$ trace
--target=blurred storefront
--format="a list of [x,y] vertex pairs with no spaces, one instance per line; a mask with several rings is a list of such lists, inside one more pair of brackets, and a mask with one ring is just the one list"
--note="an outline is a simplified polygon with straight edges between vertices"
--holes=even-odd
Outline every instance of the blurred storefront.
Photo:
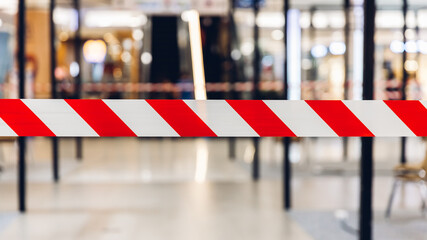
[[[192,71],[188,23],[185,16],[185,10],[197,9],[201,15],[202,42],[208,98],[250,98],[253,85],[252,61],[254,46],[252,29],[255,22],[260,29],[260,47],[262,56],[261,97],[271,99],[280,98],[283,93],[284,31],[283,2],[278,0],[261,1],[260,12],[255,20],[251,1],[190,1],[117,0],[108,2],[82,1],[80,20],[82,26],[78,26],[78,14],[71,1],[60,1],[55,9],[54,16],[57,39],[57,68],[55,72],[59,85],[57,90],[63,98],[74,97],[74,76],[80,73],[82,81],[82,98],[192,98]],[[351,1],[346,16],[343,1],[333,1],[322,3],[314,1],[305,3],[291,2],[289,43],[292,47],[287,56],[291,65],[289,70],[290,92],[291,99],[361,99],[362,67],[362,23],[363,13],[360,1]],[[376,59],[375,99],[400,99],[404,69],[408,74],[406,91],[408,99],[422,99],[427,90],[426,65],[427,43],[424,36],[426,10],[417,3],[410,2],[406,18],[405,44],[402,29],[404,21],[400,3],[378,2],[377,21]],[[27,19],[28,97],[48,98],[50,94],[49,62],[45,59],[49,54],[47,1],[30,1]],[[13,61],[15,40],[15,25],[16,1],[10,0],[0,6],[0,49],[3,57],[0,61],[0,80],[3,97],[16,97],[16,79]],[[80,29],[82,59],[75,59],[75,35]],[[402,55],[406,50],[406,62],[402,64]]]

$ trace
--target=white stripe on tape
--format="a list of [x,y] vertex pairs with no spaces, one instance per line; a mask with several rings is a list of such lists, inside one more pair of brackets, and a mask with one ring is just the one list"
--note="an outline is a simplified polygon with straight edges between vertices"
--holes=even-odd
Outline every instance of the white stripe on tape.
[[25,105],[30,108],[45,125],[57,136],[80,136],[84,137],[99,136],[75,111],[63,100],[55,99],[56,100],[48,99],[22,99]]
[[179,135],[158,113],[144,100],[103,100],[116,114],[137,136],[152,137],[164,136],[179,137]]
[[416,136],[395,114],[383,101],[352,101],[346,100],[342,102],[355,114],[355,115],[375,136],[379,137],[384,136]]
[[4,121],[4,120],[0,118],[0,136],[10,137],[11,136],[18,136]]
[[216,135],[224,137],[229,136],[255,137],[259,136],[233,108],[224,100],[211,100],[207,101],[189,100],[185,100],[186,104],[204,121]]
[[300,137],[309,136],[329,137],[330,136],[336,137],[337,135],[316,113],[305,101],[291,101],[263,100],[267,105],[292,131],[295,135]]

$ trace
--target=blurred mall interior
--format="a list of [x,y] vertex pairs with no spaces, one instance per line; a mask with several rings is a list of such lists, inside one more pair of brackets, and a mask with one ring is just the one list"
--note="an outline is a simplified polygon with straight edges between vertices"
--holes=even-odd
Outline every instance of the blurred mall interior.
[[[374,138],[372,204],[366,205],[361,195],[361,177],[364,170],[361,166],[361,138],[290,138],[288,143],[281,138],[61,138],[53,140],[47,137],[27,137],[26,142],[26,207],[22,208],[19,180],[18,150],[21,143],[15,138],[0,138],[0,239],[299,239],[372,239],[363,235],[366,230],[373,239],[427,239],[425,211],[427,192],[425,182],[426,140],[420,137]],[[214,99],[363,100],[364,46],[366,11],[364,0],[0,0],[0,98],[169,99],[199,99],[200,94]],[[376,0],[374,48],[373,81],[373,98],[379,100],[421,100],[427,98],[427,2],[422,0]],[[416,172],[416,178],[396,177],[396,169],[403,166]],[[205,88],[197,88],[197,69],[203,68]],[[372,211],[372,222],[360,221],[361,209]],[[25,59],[25,81],[20,79],[19,66]],[[20,30],[19,16],[25,16],[25,31]],[[19,43],[25,44],[25,55],[19,55]],[[199,47],[193,37],[201,42],[200,55],[192,53]],[[284,174],[284,161],[287,155],[290,164]],[[25,33],[25,41],[20,42],[20,32]],[[201,24],[196,30],[190,26],[194,23]],[[284,181],[290,181],[288,188],[284,188]]]

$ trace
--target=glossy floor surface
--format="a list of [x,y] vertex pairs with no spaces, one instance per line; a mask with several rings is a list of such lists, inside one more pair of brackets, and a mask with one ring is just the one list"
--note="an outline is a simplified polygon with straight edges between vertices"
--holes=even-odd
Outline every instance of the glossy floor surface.
[[[61,161],[61,181],[55,185],[51,180],[51,141],[46,138],[29,138],[27,214],[19,214],[16,210],[16,148],[13,142],[0,143],[0,165],[4,168],[0,175],[0,239],[303,239],[321,239],[320,235],[310,227],[321,228],[327,221],[334,227],[340,224],[334,217],[339,209],[357,212],[359,199],[358,157],[359,139],[353,138],[348,139],[348,157],[343,160],[342,139],[335,138],[323,139],[304,139],[294,143],[290,154],[294,162],[293,193],[293,211],[290,215],[282,210],[282,196],[281,173],[282,146],[279,139],[269,138],[262,139],[260,144],[261,168],[261,181],[251,182],[250,173],[254,151],[251,139],[236,139],[235,158],[230,159],[229,139],[142,139],[120,138],[84,139],[84,158],[80,161],[75,159],[75,139],[60,139]],[[424,221],[420,211],[420,196],[418,186],[414,184],[406,184],[398,190],[391,220],[385,220],[383,215],[393,181],[389,171],[399,160],[399,139],[378,139],[375,146],[376,170],[374,190],[374,208],[377,222],[385,223],[385,227],[405,221],[408,217],[417,223]],[[425,146],[421,139],[408,139],[408,161],[420,161],[424,158]],[[413,228],[412,236],[417,236],[417,228]],[[336,239],[332,231],[327,239]],[[317,219],[312,222],[305,219]],[[356,238],[350,234],[349,239]]]

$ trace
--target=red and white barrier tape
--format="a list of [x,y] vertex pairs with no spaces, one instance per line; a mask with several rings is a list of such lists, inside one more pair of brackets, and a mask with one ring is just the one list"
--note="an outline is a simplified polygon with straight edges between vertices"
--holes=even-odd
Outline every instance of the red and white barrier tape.
[[127,136],[152,137],[156,136],[169,137],[256,137],[270,136],[327,137],[340,136],[427,136],[427,101],[343,101],[337,100],[319,101],[315,100],[299,101],[269,100],[209,100],[205,101],[187,100],[62,100],[40,99],[0,99],[0,136],[88,136],[92,137]]

